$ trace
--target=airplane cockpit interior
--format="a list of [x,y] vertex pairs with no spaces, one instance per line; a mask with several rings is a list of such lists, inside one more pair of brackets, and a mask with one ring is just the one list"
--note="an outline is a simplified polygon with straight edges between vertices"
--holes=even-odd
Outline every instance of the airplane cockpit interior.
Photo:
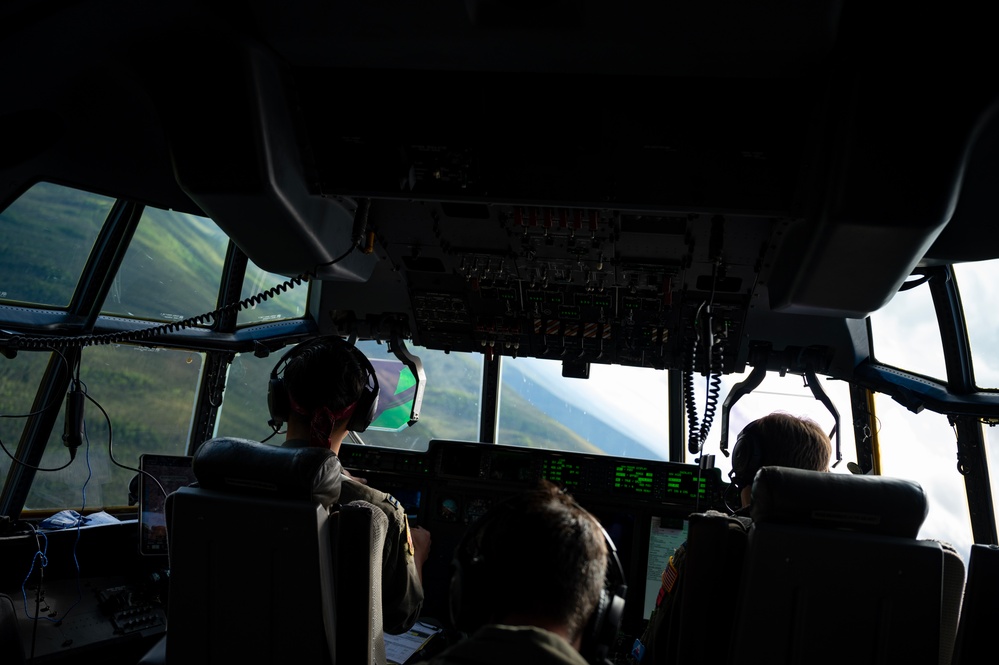
[[[391,495],[432,538],[419,632],[389,637],[372,662],[410,665],[457,640],[448,626],[453,549],[489,506],[544,479],[557,484],[597,517],[611,538],[628,584],[621,622],[604,662],[634,665],[632,647],[655,607],[665,561],[689,536],[692,514],[734,511],[738,500],[729,473],[738,432],[762,410],[804,409],[831,435],[834,474],[915,478],[927,492],[929,515],[906,536],[953,542],[965,566],[998,545],[988,431],[999,419],[999,366],[987,268],[998,257],[999,87],[988,74],[995,55],[986,14],[953,6],[925,8],[846,0],[601,3],[588,0],[298,1],[9,2],[0,5],[0,596],[0,662],[59,663],[87,656],[111,663],[146,664],[169,629],[171,495],[198,483],[198,448],[219,436],[280,445],[285,431],[268,423],[267,389],[290,349],[319,335],[346,339],[369,358],[379,397],[370,428],[347,438],[337,455],[344,470]],[[929,452],[911,442],[933,432]],[[208,645],[205,663],[226,660]]]

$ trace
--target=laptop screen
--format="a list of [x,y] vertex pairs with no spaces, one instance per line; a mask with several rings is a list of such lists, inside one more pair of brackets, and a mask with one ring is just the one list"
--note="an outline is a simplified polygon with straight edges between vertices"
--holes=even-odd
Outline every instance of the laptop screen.
[[168,555],[165,508],[166,496],[183,486],[191,485],[196,479],[193,472],[191,456],[184,456],[153,454],[142,454],[139,459],[139,552],[144,555]]

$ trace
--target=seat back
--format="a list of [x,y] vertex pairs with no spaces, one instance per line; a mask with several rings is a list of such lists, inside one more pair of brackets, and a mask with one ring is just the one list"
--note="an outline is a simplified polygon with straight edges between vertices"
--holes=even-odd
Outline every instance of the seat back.
[[253,662],[272,663],[302,662],[334,664],[338,661],[335,644],[337,635],[333,564],[334,554],[329,506],[339,499],[341,468],[333,452],[316,448],[290,449],[268,446],[252,441],[223,438],[208,441],[198,450],[193,463],[199,486],[182,488],[168,498],[170,574],[166,659],[169,664]]
[[341,663],[355,663],[359,665],[386,665],[386,656],[382,610],[382,555],[388,528],[388,518],[379,508],[365,501],[354,501],[341,506],[334,519],[335,563],[335,574],[337,581],[337,655]]
[[941,541],[944,557],[944,572],[943,601],[941,619],[940,665],[950,665],[953,661],[965,587],[965,563],[962,556],[952,544]]
[[995,619],[999,614],[999,545],[973,544],[970,551],[967,580],[955,645],[953,661],[954,665],[968,665],[973,662],[981,662],[981,654],[987,654],[994,650],[995,640],[994,627]]
[[757,474],[753,487],[753,525],[749,531],[735,630],[730,656],[730,663],[888,664],[897,663],[937,665],[948,648],[941,640],[944,619],[945,555],[941,543],[915,538],[928,510],[924,492],[917,483],[885,477],[825,473],[766,466]]
[[718,635],[731,635],[735,616],[735,603],[738,593],[747,538],[747,527],[741,519],[713,511],[690,514],[684,570],[677,583],[675,608],[657,629],[653,662],[680,665],[724,665],[728,653],[722,648],[704,648],[708,644],[717,644]]

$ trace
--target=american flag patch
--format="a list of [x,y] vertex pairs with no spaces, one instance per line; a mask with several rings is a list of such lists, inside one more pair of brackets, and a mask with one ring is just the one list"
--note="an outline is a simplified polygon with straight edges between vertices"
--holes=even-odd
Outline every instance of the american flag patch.
[[658,609],[666,595],[671,593],[678,578],[678,571],[674,563],[672,555],[662,574],[661,585],[657,596],[655,605]]
[[678,570],[674,564],[673,557],[671,557],[667,566],[664,570],[662,576],[662,587],[666,593],[671,593],[674,586],[678,578]]

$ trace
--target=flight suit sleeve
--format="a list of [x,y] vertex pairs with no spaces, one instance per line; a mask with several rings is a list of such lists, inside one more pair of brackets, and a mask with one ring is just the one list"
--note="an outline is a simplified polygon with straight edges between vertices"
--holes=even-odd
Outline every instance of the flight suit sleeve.
[[398,634],[408,631],[419,617],[424,598],[424,592],[416,566],[412,539],[406,514],[402,506],[391,495],[387,495],[381,506],[388,516],[388,530],[383,551],[383,573],[382,577],[383,615],[385,633]]

